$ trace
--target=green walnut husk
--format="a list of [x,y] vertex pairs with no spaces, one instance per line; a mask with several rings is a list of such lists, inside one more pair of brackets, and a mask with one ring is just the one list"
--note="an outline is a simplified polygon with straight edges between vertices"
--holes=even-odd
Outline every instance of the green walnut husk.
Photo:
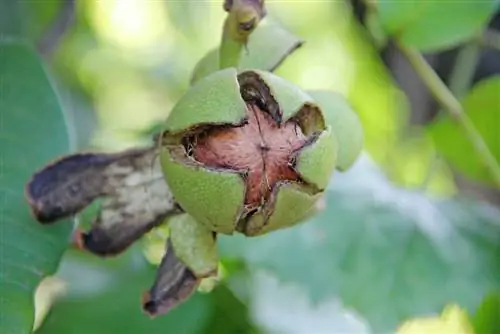
[[[338,147],[337,139],[320,108],[311,96],[295,85],[271,73],[258,70],[238,71],[232,67],[214,73],[200,80],[178,102],[170,114],[160,141],[161,148],[160,159],[166,181],[180,206],[199,223],[211,231],[229,235],[237,231],[248,236],[255,236],[296,224],[309,215],[317,200],[321,197],[336,166]],[[277,131],[291,122],[295,124],[306,144],[291,154],[289,165],[298,178],[284,179],[269,185],[269,196],[250,211],[247,196],[250,185],[246,179],[252,172],[226,166],[209,166],[189,155],[197,146],[197,141],[192,139],[204,135],[214,128],[235,128],[244,126],[249,122],[248,109],[249,104],[256,105],[275,123],[272,131]],[[273,165],[271,159],[267,165]],[[262,158],[256,155],[255,159]]]
[[362,126],[359,117],[347,100],[339,93],[326,90],[308,90],[308,94],[312,96],[322,109],[327,123],[332,126],[333,131],[337,139],[338,144],[337,169],[343,171],[349,169],[355,162],[363,149],[364,143],[364,135]]
[[169,235],[171,239],[173,247],[178,258],[194,273],[196,277],[203,278],[212,276],[217,273],[218,261],[216,238],[213,232],[209,230],[204,226],[196,222],[192,217],[187,214],[182,214],[169,222]]

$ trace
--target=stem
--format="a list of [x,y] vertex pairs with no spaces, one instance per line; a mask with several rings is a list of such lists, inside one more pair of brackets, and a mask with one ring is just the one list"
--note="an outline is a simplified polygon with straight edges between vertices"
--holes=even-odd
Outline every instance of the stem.
[[65,0],[55,20],[44,33],[40,40],[38,41],[37,46],[39,52],[45,57],[49,57],[56,49],[60,42],[62,38],[75,21],[75,14],[76,0]]
[[486,30],[484,34],[480,39],[482,46],[488,47],[500,51],[500,32],[490,29]]
[[478,132],[469,118],[464,112],[460,103],[419,52],[412,48],[399,44],[397,46],[406,57],[416,72],[424,82],[431,93],[445,111],[447,111],[450,115],[462,128],[465,134],[474,147],[482,162],[489,170],[494,179],[496,184],[500,187],[500,166],[484,141],[480,133]]
[[224,24],[224,28],[220,47],[219,54],[219,68],[222,69],[232,67],[238,67],[240,58],[241,52],[245,44],[240,41],[236,40],[232,37],[230,32],[231,28],[228,26],[232,23],[230,18],[231,14],[229,14]]
[[380,22],[378,14],[373,6],[368,6],[367,9],[365,22],[366,28],[371,38],[376,49],[379,51],[384,48],[387,43],[387,37],[384,32]]
[[224,8],[228,13],[224,25],[221,42],[219,50],[219,69],[231,67],[238,67],[242,50],[247,44],[249,36],[256,28],[261,20],[265,17],[266,13],[263,0],[234,0],[230,1],[225,1]]
[[[461,49],[458,54],[450,76],[449,85],[450,91],[458,98],[462,98],[469,91],[477,65],[479,59],[480,47],[477,43],[472,42]],[[434,174],[437,163],[440,157],[438,153],[435,151],[431,159],[430,165],[421,186],[422,189],[426,189],[428,186]],[[438,115],[444,111],[440,110],[439,109]]]
[[481,49],[478,43],[472,43],[465,45],[458,54],[452,71],[450,76],[449,87],[450,91],[458,98],[464,97],[470,88],[476,69],[478,62]]

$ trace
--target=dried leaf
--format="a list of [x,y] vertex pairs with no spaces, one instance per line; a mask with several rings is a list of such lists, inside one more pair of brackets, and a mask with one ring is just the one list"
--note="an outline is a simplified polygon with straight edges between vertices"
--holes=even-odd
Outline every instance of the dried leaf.
[[52,223],[79,212],[99,197],[103,197],[100,211],[89,233],[77,232],[76,243],[81,247],[93,253],[103,256],[118,254],[148,231],[162,223],[167,216],[182,212],[175,202],[163,176],[156,148],[149,148],[128,150],[118,153],[109,154],[103,153],[78,153],[64,157],[34,174],[26,189],[26,195],[35,216],[41,223]]
[[184,265],[176,255],[171,242],[170,237],[167,241],[166,252],[158,269],[156,279],[151,289],[143,296],[143,309],[149,316],[153,317],[167,313],[172,309],[189,298],[197,288],[200,283],[201,279],[196,277],[192,271]]

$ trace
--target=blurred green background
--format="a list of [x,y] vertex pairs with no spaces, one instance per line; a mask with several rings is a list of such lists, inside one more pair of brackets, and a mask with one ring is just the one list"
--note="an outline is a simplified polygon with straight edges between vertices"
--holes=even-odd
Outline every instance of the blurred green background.
[[[277,69],[276,73],[307,89],[329,89],[343,94],[358,113],[365,131],[365,152],[351,171],[335,174],[327,194],[327,209],[305,225],[273,235],[251,240],[240,237],[223,237],[220,246],[224,276],[212,290],[202,291],[167,315],[151,321],[140,311],[140,296],[152,283],[156,264],[163,251],[162,230],[156,230],[120,257],[105,260],[68,250],[56,274],[44,282],[37,292],[35,325],[39,334],[244,333],[320,334],[325,333],[392,333],[399,324],[410,318],[439,313],[446,304],[456,303],[474,314],[484,298],[495,294],[500,286],[500,219],[497,190],[490,184],[475,183],[449,166],[429,132],[429,126],[438,107],[428,102],[429,96],[409,87],[416,78],[386,44],[384,50],[376,46],[366,28],[356,17],[357,1],[268,1],[266,20],[277,22],[306,42]],[[114,151],[150,142],[149,130],[167,117],[170,109],[188,88],[193,66],[210,50],[218,46],[225,14],[221,1],[199,0],[154,1],[132,0],[76,1],[74,21],[53,52],[45,58],[69,125],[72,148]],[[21,2],[27,35],[38,42],[65,6],[63,0]],[[439,65],[438,74],[449,73],[445,66],[451,49],[427,54]],[[493,134],[500,127],[498,114],[490,113]],[[5,1],[0,17],[7,22]],[[488,110],[500,112],[498,105],[487,105]],[[500,316],[500,309],[497,305],[488,310]],[[462,150],[463,159],[470,159],[470,152]]]

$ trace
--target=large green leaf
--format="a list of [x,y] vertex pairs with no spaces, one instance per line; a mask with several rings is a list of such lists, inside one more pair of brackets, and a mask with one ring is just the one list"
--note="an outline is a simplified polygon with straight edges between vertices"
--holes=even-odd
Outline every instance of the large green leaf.
[[38,284],[43,278],[56,270],[60,258],[67,245],[72,226],[70,222],[64,222],[51,226],[43,226],[34,220],[24,197],[24,186],[34,171],[59,155],[67,153],[69,148],[65,122],[58,100],[39,58],[34,50],[25,44],[11,41],[0,41],[0,207],[0,333],[18,334],[30,333],[34,319],[33,294]]
[[500,212],[486,205],[458,200],[437,201],[429,199],[423,194],[393,187],[363,155],[348,172],[335,174],[326,196],[326,209],[308,222],[296,227],[255,238],[236,236],[220,238],[220,251],[224,257],[245,259],[251,270],[264,268],[286,281],[294,282],[306,288],[312,298],[317,301],[340,297],[345,305],[354,307],[368,321],[377,333],[394,330],[396,325],[408,318],[440,311],[443,306],[451,302],[457,302],[470,310],[475,308],[488,291],[500,286],[500,266],[498,259],[500,248]]
[[189,299],[165,315],[152,319],[142,312],[140,306],[140,296],[152,284],[156,268],[145,261],[137,247],[133,247],[120,257],[104,261],[92,255],[76,254],[76,252],[69,252],[64,261],[58,274],[59,278],[64,280],[69,288],[66,296],[55,305],[36,334],[56,334],[60,333],[83,334],[92,333],[107,334],[180,333],[184,334],[215,333],[251,333],[246,307],[222,284],[209,294],[196,293]]
[[19,36],[23,35],[23,31],[21,23],[19,19],[21,17],[19,4],[15,1],[9,0],[0,0],[0,40],[6,37]]
[[266,333],[280,333],[293,334],[316,333],[363,334],[377,334],[370,331],[367,322],[352,310],[345,308],[337,298],[331,298],[320,303],[312,303],[305,288],[289,282],[283,282],[267,271],[253,269],[242,279],[241,275],[236,279],[233,274],[230,279],[230,285],[237,294],[247,300],[253,321]]
[[[432,135],[438,150],[455,168],[466,176],[480,182],[493,184],[493,178],[488,169],[483,163],[473,146],[465,135],[461,126],[446,113],[438,119],[429,129]],[[500,83],[500,76],[496,76],[479,82],[468,94],[462,102],[464,110],[477,130],[483,138],[492,153],[498,162],[500,162],[500,136],[498,132],[500,128],[500,105],[499,101]]]
[[500,3],[498,0],[465,1],[433,1],[411,0],[400,1],[386,0],[378,0],[377,4],[381,23],[387,33],[397,38],[405,44],[426,52],[437,51],[449,48],[461,43],[471,38],[485,27]]

